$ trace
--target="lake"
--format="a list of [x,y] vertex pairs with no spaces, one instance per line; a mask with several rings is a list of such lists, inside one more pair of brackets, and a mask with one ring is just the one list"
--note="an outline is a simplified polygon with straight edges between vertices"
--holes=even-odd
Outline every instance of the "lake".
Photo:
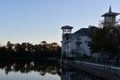
[[86,73],[79,70],[77,70],[71,67],[65,65],[59,64],[55,61],[24,61],[18,60],[20,61],[0,61],[0,80],[103,80],[101,79],[100,79],[92,75]]

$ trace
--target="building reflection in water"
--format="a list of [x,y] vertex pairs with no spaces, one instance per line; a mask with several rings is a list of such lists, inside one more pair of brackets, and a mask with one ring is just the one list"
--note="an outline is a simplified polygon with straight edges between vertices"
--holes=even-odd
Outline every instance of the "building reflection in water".
[[84,72],[74,68],[70,67],[69,67],[66,65],[65,64],[62,68],[61,75],[61,80],[104,80],[102,79],[99,78]]

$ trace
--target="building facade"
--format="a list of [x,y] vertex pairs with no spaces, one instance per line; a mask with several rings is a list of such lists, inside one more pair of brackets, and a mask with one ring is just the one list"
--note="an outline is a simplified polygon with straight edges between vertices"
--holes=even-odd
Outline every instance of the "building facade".
[[[79,30],[73,33],[71,33],[71,32],[73,28],[73,27],[67,25],[65,26],[64,26],[61,28],[63,32],[62,37],[62,42],[61,40],[62,44],[62,56],[73,57],[78,57],[82,55],[84,55],[91,56],[90,47],[89,48],[88,44],[91,40],[90,36],[95,33],[93,32],[98,28],[94,26],[90,26],[87,28],[82,28]],[[104,27],[110,27],[112,27],[110,26],[114,27],[118,26],[116,19],[116,16],[120,14],[119,13],[113,12],[112,13],[111,7],[109,7],[109,11],[101,16],[105,18],[104,19],[102,23],[104,29]],[[98,56],[97,54],[96,57]]]
[[92,34],[96,28],[97,27],[92,26],[88,28],[83,28],[79,30],[74,33],[71,33],[73,27],[66,25],[67,26],[63,26],[61,29],[63,30],[62,39],[62,54],[63,56],[72,57],[76,57],[86,54],[84,55],[90,56],[91,54],[90,55],[90,50],[88,45],[89,41],[91,41],[90,35],[92,35]]

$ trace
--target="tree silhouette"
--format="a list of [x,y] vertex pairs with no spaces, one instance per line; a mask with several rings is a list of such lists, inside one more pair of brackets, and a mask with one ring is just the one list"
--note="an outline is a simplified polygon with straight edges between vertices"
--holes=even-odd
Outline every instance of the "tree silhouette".
[[56,58],[60,57],[61,48],[60,47],[56,42],[50,43],[45,42],[47,41],[43,41],[39,44],[32,45],[34,44],[27,42],[26,42],[19,44],[21,43],[16,43],[14,44],[9,41],[8,41],[6,45],[7,46],[1,46],[0,49],[0,59],[5,58],[10,59],[8,60],[15,59],[32,59],[30,60],[35,59],[44,59],[42,58],[48,59],[48,57],[51,57]]
[[111,28],[105,28],[101,29],[101,28],[97,30],[93,36],[92,35],[92,39],[90,43],[89,44],[90,48],[92,53],[100,53],[98,52],[103,53],[103,56],[105,54],[109,56],[110,59],[111,57],[111,59],[116,57],[114,56],[118,56],[119,52],[120,41],[119,43],[120,39],[120,33],[119,29],[118,29],[114,27],[109,27]]

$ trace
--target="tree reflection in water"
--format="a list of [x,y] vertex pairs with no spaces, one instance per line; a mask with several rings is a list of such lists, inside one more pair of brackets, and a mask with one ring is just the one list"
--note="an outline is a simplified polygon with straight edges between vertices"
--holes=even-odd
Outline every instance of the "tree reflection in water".
[[59,65],[56,61],[28,61],[30,60],[24,61],[20,60],[14,61],[7,61],[3,60],[5,61],[0,60],[0,69],[6,70],[5,71],[6,75],[10,73],[8,72],[14,72],[27,73],[31,73],[29,72],[33,71],[41,73],[39,74],[43,76],[47,73],[54,74],[58,74],[59,76],[61,69]]

